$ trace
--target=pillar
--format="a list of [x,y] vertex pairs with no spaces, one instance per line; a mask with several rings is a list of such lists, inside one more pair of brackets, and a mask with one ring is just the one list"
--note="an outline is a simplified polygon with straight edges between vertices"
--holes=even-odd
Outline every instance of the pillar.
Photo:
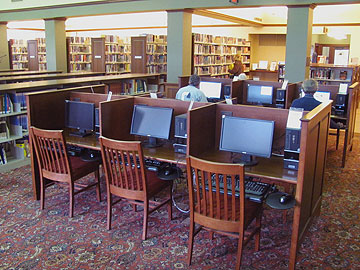
[[45,19],[45,32],[46,46],[46,50],[47,70],[60,70],[67,73],[67,58],[66,41],[65,22],[65,18],[58,18],[54,19]]
[[0,69],[10,69],[9,50],[9,48],[7,38],[7,22],[0,22]]
[[178,11],[168,11],[168,15],[167,42],[167,81],[171,83],[178,83],[178,76],[187,75],[191,75],[192,41],[192,12],[183,10]]
[[285,79],[286,79],[293,83],[302,81],[309,78],[310,63],[311,43],[313,16],[313,10],[315,6],[311,5],[312,6],[288,6],[288,12],[287,31],[286,42]]

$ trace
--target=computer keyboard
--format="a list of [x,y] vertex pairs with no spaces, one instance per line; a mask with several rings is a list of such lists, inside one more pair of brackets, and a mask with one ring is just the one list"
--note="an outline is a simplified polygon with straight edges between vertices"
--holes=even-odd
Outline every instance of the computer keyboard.
[[66,145],[66,147],[68,155],[73,156],[80,156],[82,152],[83,148],[77,146],[71,145]]
[[[163,166],[164,162],[159,161],[154,159],[144,159],[145,166],[147,170],[158,172],[159,168]],[[138,156],[136,156],[136,159],[137,167],[140,168],[140,164]],[[134,165],[133,158],[131,155],[130,160],[131,163],[133,167]],[[127,166],[128,165],[127,161],[127,157],[125,156],[124,158],[126,162]]]
[[[256,181],[253,181],[251,177],[247,177],[247,180],[245,180],[245,198],[257,202],[262,202],[265,196],[268,192],[270,189],[270,184]],[[219,178],[220,192],[224,194],[224,190],[223,175],[219,175]],[[239,180],[238,176],[236,176],[235,181],[236,181],[235,186],[235,196],[239,196]],[[228,177],[227,185],[228,193],[229,194],[231,194],[232,189],[231,184],[230,177]],[[212,187],[213,191],[216,188],[215,175],[213,175],[212,178]]]

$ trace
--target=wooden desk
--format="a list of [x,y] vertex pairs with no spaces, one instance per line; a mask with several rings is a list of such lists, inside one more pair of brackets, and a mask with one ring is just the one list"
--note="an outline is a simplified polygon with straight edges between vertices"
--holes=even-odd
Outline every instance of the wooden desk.
[[159,80],[159,74],[128,73],[130,74],[97,76],[78,78],[73,78],[54,80],[48,80],[32,82],[27,82],[7,84],[0,85],[0,94],[3,92],[15,91],[18,92],[28,92],[47,89],[61,88],[68,87],[72,87],[87,84],[99,84],[101,83],[106,84],[110,84],[119,83],[123,80],[142,79],[153,79],[155,85]]
[[2,72],[0,73],[0,77],[18,76],[29,75],[47,74],[53,74],[62,73],[62,71],[49,71],[46,70],[42,71],[16,71]]
[[27,70],[25,69],[0,69],[0,73],[7,72],[22,72]]
[[259,77],[259,80],[264,81],[271,81],[278,82],[278,71],[262,70],[251,70],[249,74],[251,79],[252,79],[255,77]]
[[94,76],[102,76],[106,73],[100,72],[77,72],[75,73],[64,73],[46,74],[26,75],[17,76],[1,77],[0,78],[0,84],[16,83],[21,82],[31,81],[50,80],[58,79],[71,78],[87,77]]
[[[331,103],[320,105],[302,118],[302,125],[300,145],[299,166],[297,173],[291,175],[290,171],[283,169],[283,163],[281,158],[273,157],[270,159],[261,159],[258,165],[246,168],[246,174],[262,178],[280,183],[292,184],[296,189],[295,197],[296,203],[294,209],[289,264],[289,269],[295,269],[297,253],[301,243],[314,218],[319,215],[320,211],[326,161],[327,140],[331,110]],[[288,110],[262,107],[220,104],[219,103],[212,106],[205,106],[191,110],[188,114],[188,155],[205,158],[216,161],[230,162],[230,155],[222,152],[210,149],[218,149],[219,145],[221,126],[221,118],[222,112],[228,112],[237,117],[253,118],[267,120],[275,120],[275,125],[273,147],[273,153],[275,149],[284,149],[285,139],[285,131],[288,113]]]

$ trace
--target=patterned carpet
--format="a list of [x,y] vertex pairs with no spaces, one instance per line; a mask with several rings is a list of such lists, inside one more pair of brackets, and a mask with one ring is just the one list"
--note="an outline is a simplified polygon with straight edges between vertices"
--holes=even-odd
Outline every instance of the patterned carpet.
[[[148,241],[141,241],[142,221],[142,212],[134,213],[131,207],[125,203],[118,204],[114,210],[113,230],[106,230],[106,201],[97,202],[94,189],[76,196],[74,218],[68,218],[68,199],[67,190],[52,187],[47,190],[47,199],[44,212],[39,209],[39,202],[32,199],[30,166],[26,166],[0,175],[0,269],[229,269],[234,268],[237,245],[236,239],[216,235],[214,240],[210,240],[207,233],[203,232],[195,237],[193,264],[189,268],[186,263],[189,217],[174,209],[174,218],[170,223],[167,217],[166,208],[151,215],[149,220]],[[341,150],[335,151],[334,137],[330,136],[326,174],[326,183],[321,215],[313,224],[301,246],[296,269],[360,269],[360,226],[359,221],[360,137],[357,136],[353,151],[349,155],[345,169],[340,169]],[[253,241],[248,244],[243,253],[242,269],[287,269],[290,243],[292,211],[288,212],[288,222],[282,224],[282,212],[266,208],[264,212],[262,232],[261,248],[260,252],[253,253]],[[103,186],[103,198],[106,193]]]

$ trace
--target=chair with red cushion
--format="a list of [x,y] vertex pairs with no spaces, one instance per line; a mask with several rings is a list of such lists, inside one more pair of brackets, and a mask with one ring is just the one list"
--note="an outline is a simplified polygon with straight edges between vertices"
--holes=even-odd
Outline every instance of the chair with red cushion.
[[[95,186],[97,190],[97,197],[98,201],[101,201],[101,197],[99,177],[99,162],[95,161],[88,162],[86,161],[82,161],[80,157],[68,156],[66,149],[66,142],[63,134],[63,130],[46,130],[33,127],[30,127],[30,137],[36,153],[39,168],[41,195],[41,209],[44,209],[45,199],[45,189],[56,182],[59,182],[68,185],[69,189],[69,193],[70,207],[69,216],[73,218],[74,206],[74,195],[89,189],[90,188]],[[76,181],[91,173],[95,173],[95,182],[88,184],[77,183]]]
[[[260,244],[260,235],[262,211],[262,204],[253,202],[245,199],[244,166],[237,164],[228,164],[212,162],[189,156],[187,159],[187,173],[189,194],[190,212],[190,228],[188,250],[188,264],[191,265],[194,236],[202,229],[206,229],[212,233],[214,232],[238,238],[238,245],[236,269],[240,269],[243,247],[255,234],[255,250],[258,251]],[[245,231],[253,220],[255,220],[255,226],[248,237],[245,238]],[[239,191],[235,190],[236,182],[235,175],[239,177]],[[201,225],[195,231],[195,223]],[[224,181],[223,188],[220,187]]]
[[[144,209],[144,214],[142,239],[145,240],[147,237],[147,231],[148,215],[163,205],[168,205],[168,214],[170,221],[172,218],[172,181],[165,181],[158,178],[156,173],[145,169],[141,143],[137,141],[121,141],[109,139],[104,137],[100,137],[100,141],[102,157],[107,186],[107,226],[110,231],[111,227],[112,211],[112,206],[123,199],[127,200],[134,205],[142,205]],[[164,199],[160,200],[160,194],[163,190],[166,195]],[[121,198],[114,202],[112,198],[112,194]],[[149,200],[157,194],[157,201]]]

